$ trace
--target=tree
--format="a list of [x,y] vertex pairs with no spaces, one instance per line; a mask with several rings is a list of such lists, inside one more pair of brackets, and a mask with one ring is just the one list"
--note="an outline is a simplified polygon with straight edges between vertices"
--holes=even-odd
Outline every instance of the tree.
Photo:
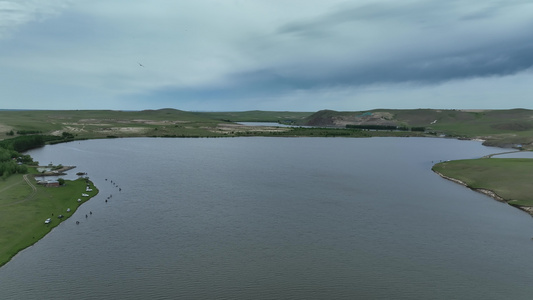
[[74,135],[70,133],[66,132],[62,132],[62,138],[65,139],[73,139],[74,137]]

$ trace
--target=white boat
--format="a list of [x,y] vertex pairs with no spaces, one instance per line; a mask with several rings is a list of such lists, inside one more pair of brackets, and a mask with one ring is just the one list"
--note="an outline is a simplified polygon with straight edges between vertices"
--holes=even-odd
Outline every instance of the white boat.
[[45,224],[49,224],[51,222],[51,218],[49,218],[45,220]]
[[87,197],[90,195],[83,193],[82,192],[82,196]]

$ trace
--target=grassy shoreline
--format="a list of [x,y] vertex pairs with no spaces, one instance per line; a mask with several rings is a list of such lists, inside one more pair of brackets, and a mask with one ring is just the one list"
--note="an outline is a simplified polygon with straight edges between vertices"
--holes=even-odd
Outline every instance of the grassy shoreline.
[[[2,233],[0,237],[0,266],[6,264],[19,252],[33,245],[60,224],[71,217],[79,206],[98,194],[98,190],[90,180],[81,178],[76,180],[66,180],[64,186],[56,187],[48,187],[37,185],[33,174],[28,175],[16,174],[3,181],[0,181],[0,221],[0,229]],[[44,221],[48,218],[52,219],[48,225]],[[93,191],[85,191],[88,186]],[[82,193],[89,195],[82,197]],[[59,219],[59,215],[64,216]]]
[[530,186],[533,179],[533,159],[523,158],[480,158],[478,159],[473,159],[449,161],[439,163],[433,166],[432,170],[442,177],[486,195],[496,200],[510,205],[524,211],[533,216],[533,195]]

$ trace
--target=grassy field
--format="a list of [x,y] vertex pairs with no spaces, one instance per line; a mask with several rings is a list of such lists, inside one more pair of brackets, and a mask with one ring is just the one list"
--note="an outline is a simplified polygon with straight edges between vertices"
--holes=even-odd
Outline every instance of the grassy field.
[[[20,111],[0,110],[0,139],[12,137],[7,135],[11,130],[16,135],[25,131],[35,131],[47,135],[60,135],[64,132],[74,135],[74,139],[90,139],[120,137],[216,137],[261,135],[266,136],[278,135],[289,136],[325,136],[322,129],[314,130],[302,130],[294,128],[261,128],[239,125],[234,122],[276,122],[336,128],[328,131],[327,136],[398,136],[396,132],[369,132],[362,134],[357,134],[342,132],[347,124],[379,124],[426,128],[426,136],[444,135],[449,137],[486,140],[485,145],[533,149],[533,111],[524,109],[500,110],[453,110],[419,109],[403,110],[379,109],[368,111],[354,111],[342,112],[325,110],[314,113],[308,112],[258,111],[228,112],[190,112],[173,109],[161,109],[159,110],[128,111],[94,110],[36,111]],[[409,136],[420,136],[420,134],[402,133]]]
[[[215,113],[205,112],[189,112],[172,109],[161,109],[159,110],[129,111],[94,110],[74,111],[70,110],[60,111],[20,111],[0,110],[0,139],[11,137],[6,135],[12,130],[16,137],[17,132],[30,131],[35,131],[48,135],[60,135],[64,132],[74,135],[76,139],[92,139],[118,137],[213,137],[232,136],[231,130],[227,130],[226,125],[236,125],[232,122],[250,121],[285,122],[304,117],[312,113],[251,111],[247,112],[219,112]],[[240,126],[239,131],[245,130],[245,126]],[[258,131],[250,129],[251,133]]]
[[493,191],[511,205],[532,207],[533,203],[532,182],[533,184],[533,159],[503,158],[480,158],[482,159],[462,160],[444,162],[434,165],[433,170],[444,175],[461,181],[467,184],[470,188],[477,189],[487,189]]
[[[48,233],[59,224],[70,217],[81,204],[96,195],[98,191],[90,181],[89,183],[93,191],[85,192],[87,184],[84,178],[73,181],[66,181],[66,185],[59,187],[46,187],[37,185],[32,175],[26,175],[35,188],[29,185],[20,173],[9,177],[5,180],[0,180],[0,266],[8,262],[19,251],[32,245]],[[43,223],[47,218],[51,218],[50,224]],[[82,193],[87,193],[88,197],[81,196]],[[58,215],[65,216],[60,219]],[[68,207],[72,210],[67,212]],[[81,198],[81,202],[76,201]]]
[[22,131],[38,131],[43,134],[60,135],[63,131],[74,135],[76,139],[91,139],[113,137],[165,136],[165,135],[186,137],[193,136],[217,136],[216,132],[212,132],[220,121],[207,117],[188,112],[171,109],[161,110],[131,111],[90,110],[78,111],[0,111],[0,131],[6,133],[12,130],[16,133]]

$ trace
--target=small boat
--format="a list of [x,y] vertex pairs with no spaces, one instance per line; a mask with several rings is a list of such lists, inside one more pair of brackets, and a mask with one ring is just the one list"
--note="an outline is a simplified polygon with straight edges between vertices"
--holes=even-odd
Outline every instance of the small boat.
[[90,195],[83,193],[82,192],[82,196],[87,197]]
[[64,217],[63,215],[59,215],[58,218],[60,219]]
[[72,210],[69,208],[67,208],[67,212],[70,212]]
[[51,222],[51,218],[47,218],[49,219],[46,219],[44,223],[47,224],[49,224]]

